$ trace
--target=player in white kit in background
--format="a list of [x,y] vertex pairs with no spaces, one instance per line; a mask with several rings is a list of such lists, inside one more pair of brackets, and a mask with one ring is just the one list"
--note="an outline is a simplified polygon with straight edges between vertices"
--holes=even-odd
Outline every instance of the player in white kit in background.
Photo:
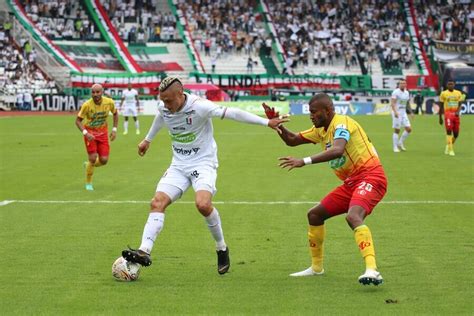
[[124,117],[124,130],[123,135],[128,135],[128,117],[132,115],[135,123],[136,134],[139,135],[140,133],[139,126],[139,122],[137,117],[139,109],[139,101],[138,94],[137,90],[133,89],[131,84],[128,84],[128,89],[122,92],[122,97],[120,105],[120,111]]
[[[413,118],[413,113],[409,103],[410,97],[408,90],[406,88],[406,80],[399,80],[399,87],[393,91],[391,98],[392,118],[392,127],[394,128],[394,132],[392,137],[393,145],[393,151],[395,152],[406,151],[404,144],[405,141],[411,132],[412,130],[410,121],[408,117],[407,110]],[[401,127],[404,127],[404,131],[400,137],[399,135]]]
[[169,167],[158,183],[155,195],[152,199],[149,216],[144,228],[141,244],[138,250],[128,249],[123,251],[122,255],[126,260],[147,266],[151,264],[150,254],[157,238],[163,227],[166,208],[181,197],[191,186],[195,192],[195,204],[198,210],[204,217],[208,227],[215,242],[218,261],[218,274],[225,274],[230,267],[229,250],[225,242],[219,212],[213,205],[212,198],[216,191],[216,183],[218,162],[217,155],[217,146],[213,136],[213,130],[212,117],[227,118],[241,122],[267,126],[280,132],[279,125],[289,120],[280,118],[267,119],[235,108],[228,108],[219,106],[210,101],[191,94],[184,93],[181,81],[175,77],[167,77],[160,84],[160,101],[158,107],[158,112],[148,133],[145,138],[138,146],[138,152],[140,156],[145,155],[154,137],[163,126],[167,129],[172,141],[173,158]]

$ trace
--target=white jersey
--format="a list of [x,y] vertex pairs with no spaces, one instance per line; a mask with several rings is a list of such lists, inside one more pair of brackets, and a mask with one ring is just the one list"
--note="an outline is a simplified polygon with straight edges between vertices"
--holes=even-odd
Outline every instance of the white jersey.
[[178,112],[172,113],[165,107],[163,102],[160,101],[158,105],[158,112],[148,134],[145,139],[150,142],[163,125],[167,127],[172,141],[172,149],[173,153],[172,164],[179,165],[184,165],[209,164],[215,167],[218,165],[217,152],[217,146],[213,136],[213,130],[212,117],[218,117],[222,119],[226,117],[240,121],[254,124],[267,125],[268,120],[252,114],[236,109],[223,107],[215,104],[209,100],[203,99],[198,96],[185,93],[187,99],[182,109]]
[[128,107],[132,106],[136,106],[136,96],[138,96],[138,94],[137,90],[133,89],[129,90],[127,89],[122,92],[122,98],[124,98],[124,106]]
[[405,112],[408,105],[408,104],[410,97],[408,90],[406,89],[403,91],[398,88],[393,91],[391,98],[396,100],[396,110],[400,112]]

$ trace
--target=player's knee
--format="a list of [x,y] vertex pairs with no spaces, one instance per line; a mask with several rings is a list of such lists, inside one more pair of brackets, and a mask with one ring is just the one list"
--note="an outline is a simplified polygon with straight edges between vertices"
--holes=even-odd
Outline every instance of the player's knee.
[[151,210],[157,210],[164,211],[167,205],[167,201],[164,196],[159,195],[158,196],[154,196],[150,204]]
[[102,165],[106,165],[108,162],[108,158],[99,158],[99,160]]
[[363,222],[363,218],[358,214],[354,212],[349,212],[346,216],[346,218],[345,218],[349,226],[353,228],[360,226]]
[[196,207],[202,214],[206,213],[210,213],[212,210],[212,204],[210,200],[206,199],[197,199],[195,203]]
[[406,130],[408,133],[411,133],[412,131],[411,127],[407,127]]
[[315,208],[311,208],[308,212],[307,214],[308,222],[310,225],[319,226],[317,225],[322,225],[324,222],[324,218],[319,214]]

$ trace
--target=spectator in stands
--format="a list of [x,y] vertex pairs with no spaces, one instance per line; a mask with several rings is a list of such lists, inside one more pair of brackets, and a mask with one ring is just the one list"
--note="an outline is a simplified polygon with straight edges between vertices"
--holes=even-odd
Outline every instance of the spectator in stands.
[[22,91],[20,90],[18,90],[16,96],[16,109],[22,111],[24,110],[24,95]]
[[254,63],[251,57],[249,55],[247,62],[247,73],[251,74],[252,72],[253,74],[253,67]]
[[213,55],[211,59],[212,74],[213,73],[215,73],[217,60],[217,55]]
[[27,111],[31,111],[32,103],[33,99],[32,95],[29,90],[26,90],[24,94],[23,105],[23,110]]

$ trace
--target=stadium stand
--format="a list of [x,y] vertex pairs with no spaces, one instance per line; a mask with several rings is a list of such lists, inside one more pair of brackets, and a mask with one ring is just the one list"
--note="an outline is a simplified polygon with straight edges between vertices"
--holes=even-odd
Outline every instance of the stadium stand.
[[84,7],[80,1],[69,0],[51,1],[35,1],[20,0],[21,3],[28,16],[38,29],[42,31],[49,38],[53,40],[100,40],[100,34],[92,20],[88,16]]
[[129,43],[165,42],[178,40],[178,34],[176,28],[176,20],[166,3],[155,0],[149,0],[145,2],[141,1],[132,1],[114,0],[112,1],[102,0],[101,3],[105,8],[112,23],[118,32],[121,38]]
[[[19,42],[14,41],[11,34],[10,29],[11,20],[7,18],[4,23],[0,26],[0,88],[2,95],[9,96],[28,94],[45,93],[57,93],[57,89],[55,81],[48,77],[36,64],[37,54],[36,49],[32,47],[31,42],[26,38],[21,38]],[[16,103],[9,97],[7,103]]]
[[[268,73],[267,69],[260,59],[260,49],[268,37],[259,14],[255,13],[256,9],[256,1],[249,1],[246,6],[240,5],[238,1],[212,1],[208,0],[199,2],[181,1],[177,7],[185,17],[186,23],[184,27],[189,33],[206,73],[211,73],[215,72],[229,74],[239,74],[246,73],[259,74]],[[272,68],[269,72],[276,72]],[[267,67],[272,67],[268,64],[267,60]]]
[[352,1],[348,3],[344,1],[326,2],[319,4],[315,4],[311,1],[290,2],[278,0],[264,0],[272,15],[272,19],[280,41],[286,53],[285,72],[291,74],[346,73],[348,74],[379,73],[381,69],[384,74],[402,74],[404,69],[409,69],[413,62],[413,54],[409,40],[406,35],[407,29],[402,10],[397,2],[389,1]]
[[[346,75],[374,75],[366,82],[381,82],[382,76],[393,78],[412,75],[412,82],[418,81],[417,76],[432,77],[432,69],[428,61],[433,40],[452,42],[472,42],[473,5],[463,0],[453,3],[443,0],[380,1],[372,0],[335,1],[239,0],[7,0],[4,4],[9,6],[24,29],[14,38],[6,34],[12,26],[6,23],[0,32],[1,55],[0,68],[1,89],[11,94],[26,87],[37,90],[53,88],[49,78],[55,78],[57,85],[53,89],[63,88],[71,70],[81,78],[97,74],[109,78],[120,74],[123,81],[138,73],[159,83],[160,77],[171,75],[187,78],[203,78],[210,74],[237,75],[313,75],[323,77]],[[229,85],[242,82],[241,77],[232,76]],[[60,61],[65,56],[73,62],[73,68],[67,60]],[[153,86],[149,83],[146,89],[153,90]],[[338,85],[329,81],[323,85]],[[87,80],[77,85],[85,87]],[[425,49],[421,55],[419,44]],[[128,67],[131,61],[135,69]]]
[[472,30],[473,25],[471,21],[474,17],[474,4],[470,1],[461,1],[450,4],[446,1],[434,1],[418,0],[414,2],[416,11],[417,21],[420,31],[421,40],[423,44],[425,51],[429,51],[429,49],[433,44],[432,40],[439,40],[449,42],[474,42],[474,33]]

